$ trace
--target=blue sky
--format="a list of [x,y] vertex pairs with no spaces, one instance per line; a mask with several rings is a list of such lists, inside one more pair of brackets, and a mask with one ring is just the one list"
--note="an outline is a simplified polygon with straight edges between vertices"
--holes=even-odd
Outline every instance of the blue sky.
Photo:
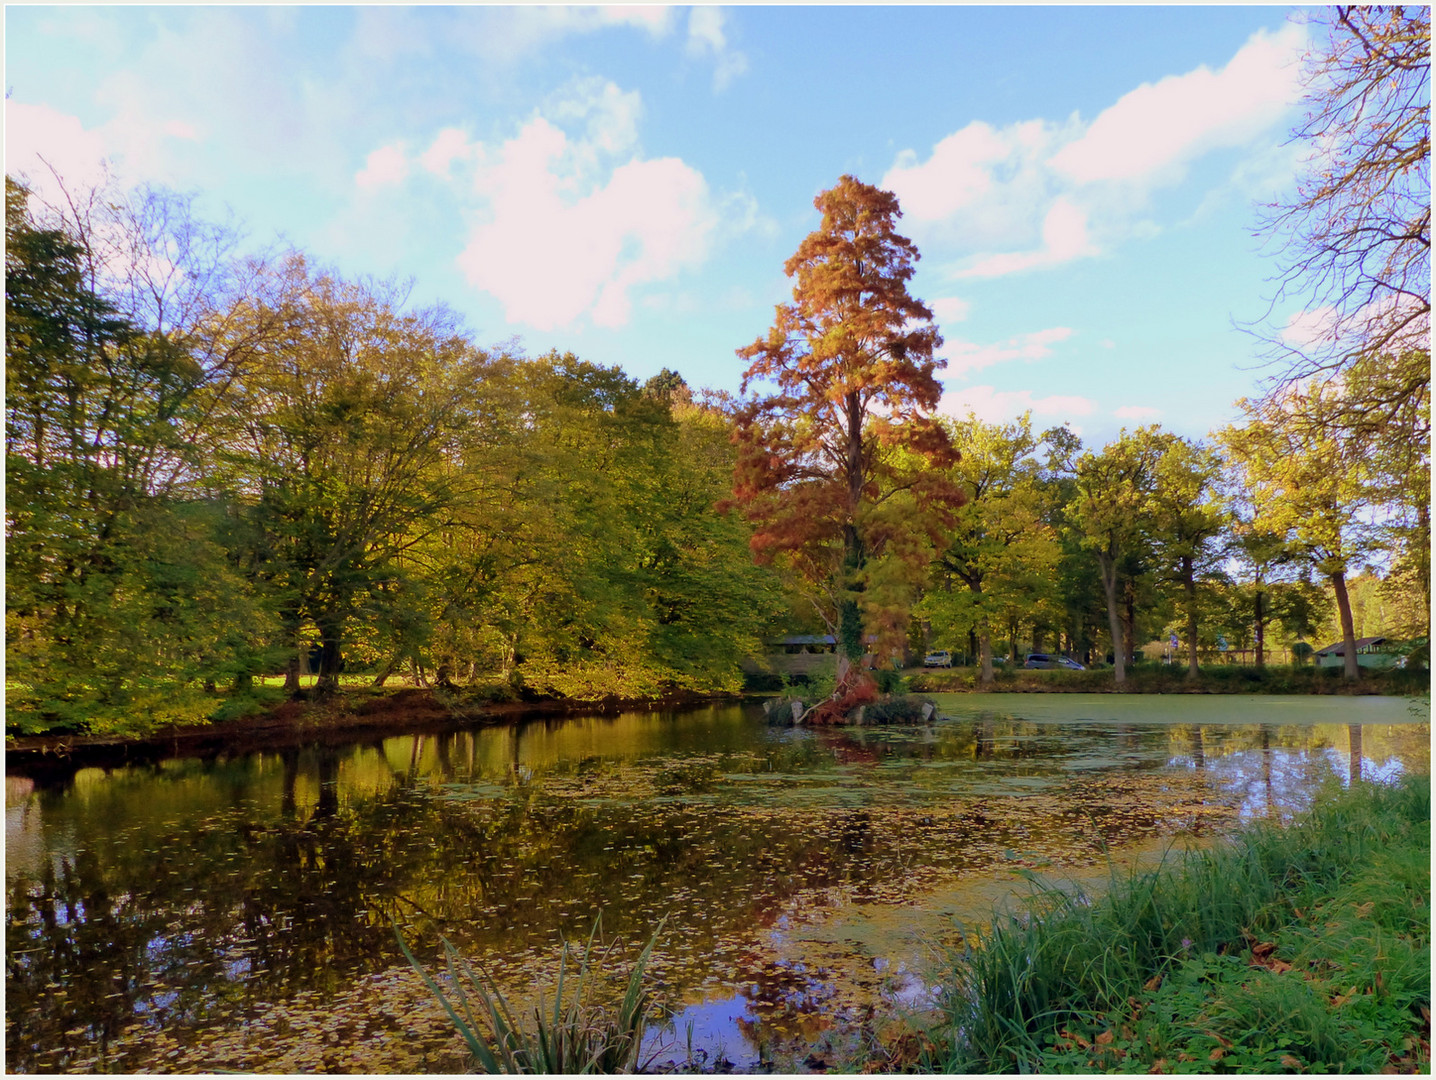
[[[1300,114],[1298,64],[1309,31],[1284,8],[1266,7],[131,7],[11,6],[6,9],[6,168],[44,187],[37,152],[82,185],[104,157],[121,181],[155,180],[198,193],[216,215],[230,207],[257,244],[284,239],[344,273],[413,278],[415,301],[449,303],[481,344],[518,340],[531,355],[556,347],[645,378],[668,365],[694,385],[736,390],[744,367],[734,352],[765,331],[790,288],[781,265],[818,221],[812,198],[846,172],[896,191],[922,258],[912,291],[936,310],[945,339],[944,410],[1002,420],[1030,407],[1037,427],[1070,421],[1090,444],[1144,422],[1197,437],[1233,418],[1232,401],[1255,391],[1262,346],[1234,325],[1262,317],[1275,266],[1252,233],[1257,206],[1289,191],[1303,152],[1286,138]],[[1302,325],[1295,308],[1275,312],[1277,325]]]

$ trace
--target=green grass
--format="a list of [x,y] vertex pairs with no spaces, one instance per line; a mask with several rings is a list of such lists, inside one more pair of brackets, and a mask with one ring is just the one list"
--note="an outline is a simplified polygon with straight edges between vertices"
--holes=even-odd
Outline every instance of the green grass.
[[[1238,665],[1203,666],[1195,683],[1187,679],[1185,666],[1158,664],[1138,664],[1128,671],[1124,692],[1147,693],[1318,694],[1372,693],[1392,695],[1420,695],[1429,689],[1430,672],[1415,670],[1362,670],[1361,679],[1355,684],[1348,683],[1337,668],[1270,666],[1261,669]],[[1110,667],[1086,671],[1034,670],[1002,666],[994,669],[995,690],[1018,691],[1102,692],[1114,689],[1114,676]],[[935,692],[973,690],[979,685],[975,668],[923,669],[910,675],[913,692]]]
[[1393,788],[1370,785],[1325,797],[1307,817],[1288,828],[1254,825],[1225,847],[1175,858],[1160,869],[1115,880],[1100,898],[1039,886],[1022,910],[999,917],[975,945],[953,958],[942,1025],[928,1034],[935,1044],[925,1065],[943,1072],[1251,1072],[1411,1070],[1430,1066],[1430,779],[1420,776]]
[[206,692],[196,685],[136,688],[127,693],[123,702],[113,704],[48,702],[42,707],[35,706],[28,696],[28,688],[7,685],[6,736],[11,737],[31,735],[87,735],[141,737],[172,726],[199,725],[253,715],[277,704],[285,698],[281,689],[257,685],[245,692]]

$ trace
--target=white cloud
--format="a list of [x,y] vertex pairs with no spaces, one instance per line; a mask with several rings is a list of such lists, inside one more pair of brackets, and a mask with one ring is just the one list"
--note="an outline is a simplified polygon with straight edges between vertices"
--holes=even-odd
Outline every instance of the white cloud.
[[638,29],[658,39],[670,33],[676,17],[674,9],[665,5],[649,4],[610,6],[516,4],[507,6],[464,8],[452,12],[453,21],[445,28],[449,38],[490,62],[507,65],[553,41],[572,35],[592,33],[617,27]]
[[635,147],[638,141],[638,124],[642,111],[641,95],[636,91],[624,92],[612,82],[595,77],[577,79],[553,97],[542,111],[557,122],[582,122],[586,128],[586,137],[573,147],[574,152],[587,154],[591,165],[599,156],[623,154]]
[[1029,411],[1037,418],[1050,418],[1058,423],[1070,422],[1071,418],[1092,415],[1097,409],[1096,403],[1090,399],[1074,395],[1050,395],[1036,398],[1030,390],[1000,391],[988,384],[947,391],[943,395],[937,408],[940,413],[960,418],[971,412],[984,422],[999,423],[1011,420]]
[[971,302],[959,297],[943,297],[932,300],[928,305],[933,312],[936,320],[942,324],[961,322],[966,320],[971,310]]
[[1051,166],[1081,184],[1097,181],[1159,181],[1179,178],[1183,166],[1192,159],[1214,148],[1241,146],[1276,123],[1300,95],[1300,54],[1305,42],[1305,30],[1294,23],[1273,34],[1259,30],[1219,73],[1204,67],[1137,87],[1100,114],[1081,138],[1065,146],[1051,158]]
[[499,299],[509,320],[549,330],[586,316],[597,325],[616,328],[628,322],[635,288],[668,279],[705,259],[718,218],[703,175],[677,158],[644,159],[635,151],[638,95],[621,93],[614,86],[583,83],[575,94],[555,104],[553,113],[584,129],[575,138],[545,116],[535,116],[512,138],[497,147],[449,143],[450,160],[471,159],[475,162],[468,198],[478,198],[480,219],[457,262],[470,283]]
[[1046,358],[1052,354],[1052,346],[1071,337],[1074,331],[1068,327],[1054,327],[1016,336],[995,344],[983,345],[961,340],[947,342],[948,370],[951,374],[964,375],[990,366],[1015,360],[1033,361]]
[[1028,270],[1056,266],[1073,260],[1098,254],[1098,248],[1088,240],[1087,214],[1064,196],[1054,201],[1043,223],[1041,248],[1032,251],[996,254],[979,257],[976,263],[957,273],[959,277],[995,277]]
[[747,72],[747,60],[745,55],[729,48],[725,27],[726,17],[722,8],[711,6],[697,6],[690,9],[686,50],[691,57],[711,57],[715,60],[714,88],[721,91],[727,87],[735,77]]
[[1154,407],[1144,406],[1121,406],[1113,411],[1113,416],[1119,419],[1139,421],[1155,420],[1161,417],[1162,410]]
[[986,123],[975,121],[937,143],[928,162],[918,165],[916,154],[910,150],[903,151],[883,179],[882,186],[897,193],[907,216],[927,221],[941,220],[987,195],[996,186],[992,168],[1012,156],[1014,148],[1007,133],[999,133]]
[[1226,187],[1272,190],[1284,168],[1289,179],[1293,157],[1271,149],[1283,117],[1298,96],[1297,75],[1306,31],[1293,23],[1274,34],[1261,31],[1251,37],[1219,73],[1204,67],[1129,91],[1088,124],[1075,113],[1062,122],[1034,119],[997,128],[978,120],[937,142],[925,161],[910,149],[901,151],[880,183],[897,194],[916,240],[927,250],[949,257],[947,272],[958,277],[995,277],[1096,256],[1122,241],[1159,231],[1159,225],[1143,218],[1153,189],[1183,180],[1188,165],[1213,149],[1239,147],[1248,151]]
[[163,133],[171,137],[189,140],[197,140],[200,136],[200,132],[196,126],[187,122],[178,120],[173,120],[162,124]]
[[97,187],[105,177],[105,161],[108,156],[105,140],[101,132],[85,129],[79,119],[43,105],[35,105],[9,100],[5,104],[5,157],[7,173],[26,178],[36,195],[49,202],[61,194],[50,168],[56,170],[69,188]]
[[914,151],[903,150],[879,183],[896,194],[919,242],[972,251],[1039,242],[1044,209],[1053,200],[1053,179],[1044,164],[1049,148],[1063,136],[1060,130],[1039,120],[996,129],[976,121],[938,143],[928,160],[920,163]]
[[1312,310],[1304,310],[1293,314],[1280,332],[1280,336],[1285,343],[1297,349],[1306,349],[1328,340],[1336,324],[1337,316],[1335,308],[1331,306],[1323,306]]
[[363,190],[402,183],[408,177],[409,167],[401,144],[395,144],[376,149],[368,155],[365,166],[355,176],[355,185]]
[[442,177],[448,177],[452,165],[455,161],[467,159],[473,153],[466,135],[462,130],[455,128],[445,128],[440,131],[429,148],[419,159],[424,168],[430,172]]

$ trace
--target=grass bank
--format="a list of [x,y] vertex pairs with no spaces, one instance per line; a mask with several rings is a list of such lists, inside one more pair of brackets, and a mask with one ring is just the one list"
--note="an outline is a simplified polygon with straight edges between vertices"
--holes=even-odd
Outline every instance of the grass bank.
[[971,946],[951,959],[942,1002],[943,1021],[929,1031],[918,1068],[949,1073],[1077,1072],[1427,1072],[1430,1066],[1430,777],[1415,777],[1393,787],[1369,785],[1325,796],[1308,815],[1285,828],[1264,824],[1248,828],[1227,846],[1181,857],[1157,870],[1114,881],[1109,892],[1095,898],[1039,886],[1023,910],[1002,916]]
[[[684,691],[643,699],[608,698],[595,700],[543,697],[519,699],[507,685],[480,683],[443,687],[418,688],[399,683],[374,688],[370,676],[341,676],[339,692],[320,698],[288,695],[280,678],[259,680],[244,691],[205,691],[195,686],[132,693],[126,703],[53,725],[10,709],[6,715],[7,765],[27,773],[65,771],[84,765],[106,766],[119,761],[156,760],[182,751],[200,755],[223,752],[240,753],[322,741],[339,744],[365,732],[438,731],[477,723],[496,724],[577,713],[612,713],[629,710],[678,709],[732,698]],[[314,678],[302,679],[302,689],[311,691]]]
[[[1233,665],[1202,668],[1197,680],[1187,680],[1185,667],[1161,664],[1140,664],[1128,671],[1125,686],[1117,688],[1111,668],[1085,671],[1033,670],[1003,666],[995,669],[992,689],[1005,692],[1177,694],[1190,693],[1225,694],[1416,695],[1428,692],[1431,674],[1423,670],[1363,670],[1358,682],[1347,682],[1338,668],[1272,666],[1261,668]],[[913,692],[959,692],[979,690],[975,668],[922,669],[909,676]]]

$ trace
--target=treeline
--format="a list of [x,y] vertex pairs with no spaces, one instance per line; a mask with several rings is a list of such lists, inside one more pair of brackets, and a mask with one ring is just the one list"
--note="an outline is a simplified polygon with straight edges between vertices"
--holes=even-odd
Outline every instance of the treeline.
[[7,729],[99,729],[138,712],[180,716],[204,690],[246,691],[258,676],[284,674],[292,692],[312,657],[320,694],[336,686],[341,670],[369,672],[377,683],[398,672],[425,685],[484,679],[511,693],[596,697],[736,689],[739,658],[752,654],[783,600],[772,572],[753,566],[743,523],[712,508],[730,490],[733,456],[722,402],[697,400],[671,371],[641,386],[622,372],[555,353],[538,358],[474,345],[447,310],[409,308],[394,287],[339,278],[292,253],[264,259],[238,258],[230,235],[197,220],[187,199],[156,190],[48,209],[6,179]]
[[[953,475],[968,497],[917,610],[913,647],[942,646],[977,656],[989,682],[995,641],[1010,653],[1028,647],[1114,663],[1119,682],[1145,643],[1177,636],[1181,659],[1195,675],[1199,658],[1229,647],[1261,666],[1279,648],[1285,655],[1356,635],[1349,580],[1359,576],[1363,607],[1380,607],[1383,624],[1365,629],[1403,640],[1413,660],[1425,663],[1430,608],[1429,394],[1402,400],[1402,412],[1362,426],[1331,423],[1335,402],[1330,388],[1322,395],[1287,394],[1280,407],[1242,402],[1243,419],[1204,440],[1188,440],[1154,426],[1127,432],[1100,449],[1086,449],[1065,426],[1034,434],[1028,416],[1008,424],[948,421],[949,436],[963,456]],[[1344,383],[1348,395],[1365,393],[1358,380]]]
[[[397,674],[421,685],[479,684],[503,696],[633,697],[739,689],[740,663],[776,632],[819,629],[886,655],[896,642],[973,652],[990,683],[995,644],[1113,661],[1119,684],[1144,643],[1177,635],[1191,671],[1221,641],[1262,661],[1301,640],[1355,635],[1348,579],[1379,577],[1384,626],[1421,663],[1429,612],[1429,356],[1418,352],[1351,365],[1339,379],[1301,381],[1243,408],[1241,421],[1199,442],[1148,426],[1089,449],[1068,429],[942,418],[921,446],[901,443],[892,416],[875,412],[835,445],[864,472],[834,483],[829,444],[783,413],[789,397],[744,401],[692,390],[670,370],[644,383],[563,353],[528,359],[515,347],[479,348],[445,308],[412,308],[392,285],[343,279],[294,253],[241,258],[229,233],[198,220],[186,198],[151,189],[47,207],[6,179],[7,730],[84,730],[210,715],[215,691],[244,696],[259,676],[283,677],[291,694],[311,667],[321,696],[346,672],[380,685]],[[782,357],[822,373],[834,365],[806,352]],[[861,495],[854,512],[836,494]]]

